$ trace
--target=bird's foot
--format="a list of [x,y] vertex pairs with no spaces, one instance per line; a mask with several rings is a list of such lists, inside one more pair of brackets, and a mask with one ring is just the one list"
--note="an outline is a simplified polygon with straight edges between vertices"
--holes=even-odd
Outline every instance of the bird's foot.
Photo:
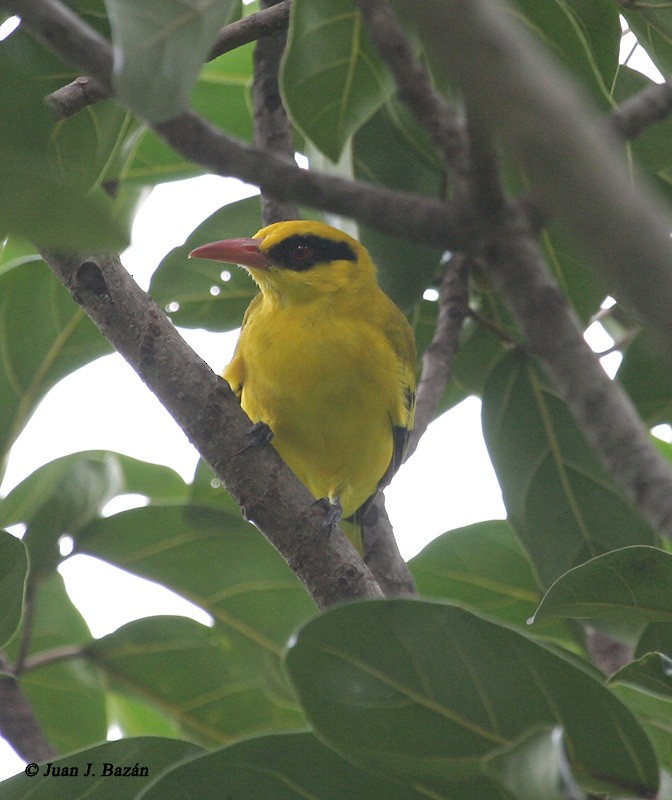
[[245,444],[235,455],[239,455],[254,447],[262,447],[268,444],[273,439],[273,432],[269,425],[263,422],[256,422],[252,427],[244,436],[248,440]]
[[325,497],[315,501],[314,505],[320,505],[326,512],[324,519],[320,526],[320,535],[326,541],[334,528],[337,527],[342,517],[342,510],[341,505],[338,499],[333,500]]

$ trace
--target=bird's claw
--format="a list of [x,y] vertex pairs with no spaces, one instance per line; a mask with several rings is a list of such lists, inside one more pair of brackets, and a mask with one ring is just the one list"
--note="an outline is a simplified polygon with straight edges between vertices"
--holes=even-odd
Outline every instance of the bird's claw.
[[333,501],[325,497],[315,501],[314,505],[319,505],[326,510],[325,516],[320,526],[320,536],[326,540],[329,536],[335,527],[337,527],[342,517],[342,510],[340,502],[337,499]]
[[273,432],[269,425],[263,422],[256,422],[249,431],[243,435],[248,440],[242,448],[236,452],[236,456],[240,455],[253,447],[262,447],[268,444],[273,439]]

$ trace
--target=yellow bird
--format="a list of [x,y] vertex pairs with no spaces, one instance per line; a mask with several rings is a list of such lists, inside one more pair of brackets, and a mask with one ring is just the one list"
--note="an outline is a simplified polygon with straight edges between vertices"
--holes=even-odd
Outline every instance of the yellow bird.
[[[260,230],[253,238],[218,241],[195,249],[190,256],[238,264],[246,268],[261,290],[247,308],[233,359],[223,374],[253,422],[269,426],[274,447],[316,499],[327,498],[332,503],[328,526],[343,516],[360,525],[369,501],[390,481],[402,460],[414,414],[415,386],[415,344],[412,330],[402,312],[378,286],[375,267],[366,249],[352,237],[324,223],[300,220],[275,223]],[[349,534],[355,546],[362,550],[356,535]]]

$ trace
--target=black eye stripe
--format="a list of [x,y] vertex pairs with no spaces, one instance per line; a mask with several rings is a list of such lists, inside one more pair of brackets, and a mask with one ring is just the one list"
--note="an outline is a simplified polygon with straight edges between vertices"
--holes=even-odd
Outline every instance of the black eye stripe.
[[336,241],[313,234],[297,234],[287,238],[270,248],[266,253],[278,266],[296,271],[306,270],[321,262],[327,262],[339,260],[357,261],[357,256],[353,248],[347,242]]

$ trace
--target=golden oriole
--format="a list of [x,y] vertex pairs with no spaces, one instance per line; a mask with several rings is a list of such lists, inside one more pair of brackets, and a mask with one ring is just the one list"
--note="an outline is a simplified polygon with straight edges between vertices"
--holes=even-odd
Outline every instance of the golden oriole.
[[401,463],[414,413],[415,387],[415,344],[412,330],[402,312],[378,286],[375,267],[365,247],[345,233],[317,221],[287,221],[264,227],[253,238],[218,241],[195,249],[190,256],[238,264],[246,268],[261,290],[247,308],[233,359],[223,374],[253,422],[269,425],[277,452],[317,499],[328,498],[332,504],[330,524],[342,515],[360,524],[368,502],[387,484]]

